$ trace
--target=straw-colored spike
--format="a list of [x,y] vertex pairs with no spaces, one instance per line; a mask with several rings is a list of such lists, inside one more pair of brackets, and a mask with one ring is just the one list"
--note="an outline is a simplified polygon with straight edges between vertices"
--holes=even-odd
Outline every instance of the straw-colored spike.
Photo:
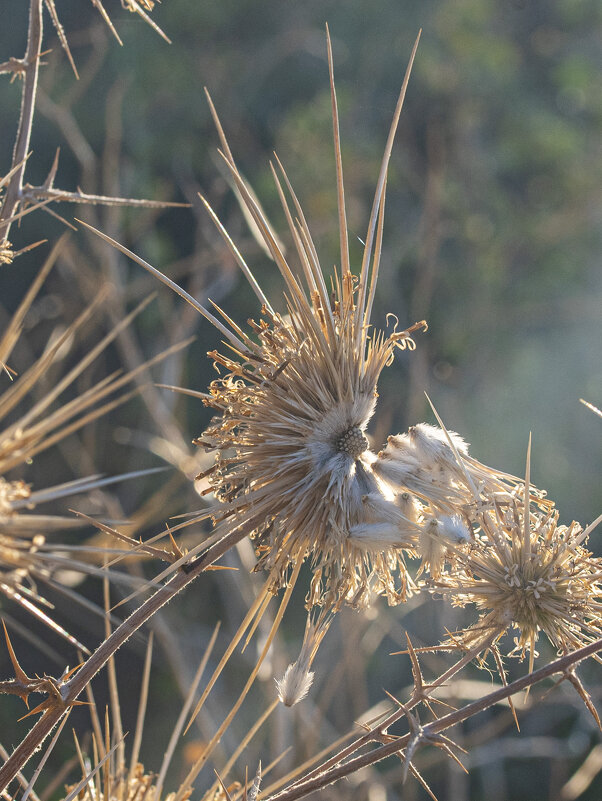
[[324,276],[319,261],[318,254],[309,229],[303,210],[290,182],[285,170],[277,154],[274,154],[274,156],[293,202],[299,223],[299,232],[307,254],[314,278],[318,287],[321,303],[328,322],[330,335],[330,339],[334,340],[334,320],[331,307],[330,297],[326,287]]
[[[529,436],[526,461],[524,493],[523,526],[523,550],[525,559],[529,561],[531,554],[531,542],[530,519],[530,484],[531,462],[531,452],[532,436],[530,431]],[[530,673],[532,670],[532,663],[530,666]]]
[[215,683],[221,674],[224,668],[248,627],[252,624],[253,620],[259,611],[265,612],[264,600],[269,597],[269,581],[266,581],[249,609],[237,631],[230,641],[226,650],[204,690],[192,713],[184,731],[185,734],[204,705],[205,702]]
[[[414,44],[404,78],[387,140],[378,178],[366,237],[360,275],[357,305],[356,322],[357,330],[361,329],[364,316],[366,295],[372,250],[377,222],[379,205],[383,196],[383,189],[386,182],[388,167],[391,156],[394,140],[405,98],[410,76],[422,31],[420,29]],[[371,268],[376,277],[371,280],[374,285],[378,276],[379,264],[376,260]]]
[[246,184],[234,164],[229,161],[226,156],[222,153],[225,162],[239,190],[245,204],[255,221],[268,248],[282,275],[291,294],[297,303],[307,304],[307,300],[296,278],[287,263],[278,240],[265,216],[255,201]]
[[[350,272],[349,248],[347,222],[345,206],[345,199],[341,147],[338,108],[334,79],[334,70],[331,37],[328,24],[326,24],[327,51],[329,72],[334,143],[337,185],[337,193],[341,258],[341,271],[343,275]],[[350,300],[344,296],[343,302]]]
[[130,766],[126,786],[127,788],[131,785],[134,773],[138,762],[142,740],[145,719],[147,707],[151,665],[152,661],[153,632],[151,631],[147,644],[141,684],[138,712],[130,761]]
[[199,683],[203,675],[213,650],[222,623],[218,621],[214,629],[202,659],[195,674],[174,728],[164,755],[160,770],[156,781],[155,790],[154,801],[160,801],[161,793],[165,779],[168,770],[176,748],[177,742],[183,729]]
[[[288,584],[258,660],[237,700],[228,714],[204,749],[202,754],[191,768],[184,781],[184,785],[190,785],[194,780],[210,756],[239,709],[247,695],[268,652],[275,637],[289,602],[303,562],[299,560],[294,566]],[[181,790],[176,795],[174,801],[181,801]],[[196,715],[196,712],[188,723],[187,729],[189,728]]]
[[222,333],[231,343],[240,348],[244,348],[244,344],[236,337],[215,317],[188,293],[166,276],[147,262],[112,238],[85,222],[76,218],[78,222],[105,241],[140,265],[185,300]]
[[215,213],[213,209],[205,197],[199,193],[199,197],[206,209],[216,227],[243,273],[261,304],[273,315],[274,312],[267,298],[260,287],[240,252],[230,237],[227,231]]
[[318,291],[308,254],[304,247],[294,222],[280,181],[274,166],[270,161],[270,167],[272,174],[279,196],[280,201],[286,217],[290,232],[293,238],[308,287],[311,296]]
[[13,315],[0,341],[0,364],[4,364],[9,358],[13,347],[21,330],[24,319],[34,300],[46,278],[53,267],[66,241],[66,235],[63,235],[58,241],[47,258],[38,274],[30,286],[26,294]]

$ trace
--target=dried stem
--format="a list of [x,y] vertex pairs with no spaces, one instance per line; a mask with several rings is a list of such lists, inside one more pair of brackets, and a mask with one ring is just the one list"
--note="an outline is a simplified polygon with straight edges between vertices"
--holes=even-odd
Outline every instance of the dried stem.
[[[541,668],[465,706],[429,723],[422,728],[421,738],[426,741],[434,738],[439,733],[477,714],[523,690],[557,673],[565,673],[569,668],[588,657],[602,650],[602,637],[579,650],[572,652]],[[413,736],[411,732],[345,763],[323,771],[318,775],[298,783],[294,786],[268,798],[264,801],[294,801],[305,796],[361,769],[372,765],[385,758],[401,751],[406,747]]]
[[[423,698],[416,693],[405,705],[405,709],[398,709],[364,734],[355,740],[320,766],[316,768],[304,777],[303,782],[309,781],[315,777],[322,775],[368,743],[372,742],[380,735],[384,733],[391,726],[419,704]],[[484,641],[469,651],[446,671],[429,685],[429,693],[446,683],[465,667],[480,653],[487,649],[500,633],[494,632]]]
[[70,680],[61,685],[62,704],[46,710],[38,721],[14,751],[0,770],[0,795],[4,792],[9,784],[38,748],[93,677],[99,672],[118,649],[154,614],[183,589],[193,581],[208,567],[246,535],[246,531],[239,529],[229,533],[188,564],[186,569],[180,571],[137,609],[104,641]]
[[0,242],[8,240],[10,228],[10,222],[1,223],[1,219],[5,221],[13,217],[21,197],[25,165],[31,134],[35,105],[43,30],[42,11],[42,0],[31,0],[30,5],[28,37],[26,52],[22,63],[24,76],[19,124],[12,159],[12,168],[16,168],[8,183],[5,197],[0,214]]

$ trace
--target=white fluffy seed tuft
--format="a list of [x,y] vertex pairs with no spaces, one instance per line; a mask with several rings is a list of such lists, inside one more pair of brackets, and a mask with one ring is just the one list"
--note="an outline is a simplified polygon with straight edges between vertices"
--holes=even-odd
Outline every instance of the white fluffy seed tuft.
[[285,706],[290,707],[302,700],[306,697],[313,682],[314,676],[314,672],[303,668],[298,661],[288,666],[282,678],[276,681],[279,699]]
[[457,544],[465,544],[471,541],[472,537],[469,528],[461,517],[456,514],[451,516],[444,516],[439,518],[439,533],[446,539],[452,543]]

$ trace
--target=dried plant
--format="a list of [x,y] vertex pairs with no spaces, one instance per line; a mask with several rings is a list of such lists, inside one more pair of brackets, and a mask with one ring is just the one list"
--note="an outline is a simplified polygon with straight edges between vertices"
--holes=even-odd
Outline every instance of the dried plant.
[[[65,191],[55,187],[54,182],[58,167],[58,151],[43,186],[34,186],[24,183],[26,165],[30,155],[29,148],[35,112],[39,73],[43,54],[43,8],[47,7],[62,44],[68,54],[76,76],[77,72],[53,0],[31,0],[29,7],[29,22],[27,48],[23,58],[12,57],[0,65],[0,74],[7,73],[23,79],[20,118],[13,153],[11,168],[0,180],[0,266],[11,263],[19,255],[36,246],[31,244],[15,252],[9,240],[11,226],[16,221],[40,208],[50,212],[49,203],[56,202],[133,206],[161,208],[175,204],[158,201],[127,199],[88,194],[81,191]],[[128,10],[139,14],[164,35],[136,0],[132,0],[127,3]],[[116,31],[100,0],[92,0],[116,35]]]
[[[197,477],[205,506],[155,538],[170,537],[166,548],[137,541],[102,520],[96,526],[127,544],[131,551],[168,563],[144,588],[152,593],[112,632],[105,593],[106,636],[90,657],[58,677],[26,675],[5,635],[14,677],[0,682],[0,691],[27,699],[31,692],[46,696],[29,714],[41,716],[0,769],[0,793],[5,790],[56,726],[60,724],[31,783],[23,785],[26,798],[81,693],[87,691],[93,732],[87,755],[75,740],[82,778],[68,787],[63,799],[187,801],[199,774],[216,756],[220,742],[247,697],[273,644],[305,563],[311,573],[305,597],[306,625],[299,657],[278,675],[271,700],[200,797],[205,801],[267,800],[294,801],[394,754],[401,759],[400,782],[410,773],[433,798],[433,792],[417,767],[417,753],[426,744],[460,764],[463,750],[443,732],[507,699],[518,722],[513,696],[557,674],[572,685],[599,726],[595,704],[576,673],[576,666],[602,649],[600,618],[602,562],[585,548],[596,523],[563,525],[552,501],[530,483],[530,446],[524,480],[478,462],[460,435],[447,429],[435,411],[438,426],[418,422],[405,433],[389,436],[383,449],[374,448],[367,427],[377,411],[378,380],[398,349],[415,349],[414,334],[427,326],[424,321],[380,331],[371,321],[381,258],[388,165],[418,43],[414,45],[382,159],[359,270],[352,271],[331,43],[327,34],[336,173],[340,261],[331,276],[324,271],[302,207],[278,158],[271,169],[293,246],[291,257],[237,166],[212,101],[208,99],[221,144],[221,157],[254,236],[276,265],[286,289],[279,301],[267,297],[234,241],[205,197],[200,199],[258,300],[257,318],[246,328],[215,303],[212,312],[168,277],[103,232],[82,223],[176,292],[219,330],[225,347],[208,351],[219,375],[205,391],[182,389],[216,414],[195,441],[214,462]],[[437,594],[454,606],[474,606],[479,617],[438,644],[416,649],[407,634],[405,651],[413,671],[409,697],[375,713],[327,749],[265,786],[273,764],[259,769],[250,783],[231,782],[227,773],[275,710],[296,705],[310,694],[318,650],[343,606],[366,609],[384,596],[392,607],[420,594]],[[209,642],[156,776],[139,763],[150,669],[149,645],[131,756],[127,761],[113,655],[171,600],[203,574],[223,568],[215,562],[250,537],[257,571],[268,574],[227,645],[192,712],[197,687],[216,642],[217,629]],[[0,591],[44,617],[34,581],[47,575],[52,565],[41,520],[20,512],[47,498],[65,496],[73,487],[59,486],[43,491],[7,477],[9,471],[123,400],[104,400],[130,382],[137,371],[109,377],[53,412],[52,404],[129,322],[127,317],[42,399],[23,411],[24,400],[66,340],[86,322],[88,310],[0,398],[0,416],[13,411],[16,419],[0,435]],[[0,183],[5,192],[0,218],[1,258],[7,266],[16,256],[7,238],[13,221],[50,201],[133,203],[53,189],[56,163],[43,187],[29,187],[23,183],[40,57],[42,0],[31,0],[27,58],[5,62],[3,71],[25,76],[21,122],[11,169]],[[181,732],[198,717],[242,638],[247,646],[267,614],[271,598],[283,591],[278,610],[262,633],[259,654],[238,697],[222,709],[178,789],[164,796],[167,770]],[[445,689],[472,662],[488,667],[492,660],[502,685],[438,717]],[[9,358],[24,316],[52,263],[53,253],[0,341],[0,365],[10,373]],[[108,664],[111,689],[111,722],[96,709],[91,680]],[[528,674],[508,684],[502,657],[505,635],[517,633],[508,656],[528,657]],[[420,653],[459,651],[459,659],[426,681]],[[188,525],[210,521],[214,530],[187,549],[177,537]],[[559,657],[534,671],[538,634],[546,635]],[[147,20],[154,3],[124,0],[123,6]],[[71,59],[53,0],[45,0],[56,30]],[[78,492],[98,485],[94,478],[73,485]],[[402,735],[396,726],[403,718],[408,729]],[[102,4],[93,2],[109,22]]]

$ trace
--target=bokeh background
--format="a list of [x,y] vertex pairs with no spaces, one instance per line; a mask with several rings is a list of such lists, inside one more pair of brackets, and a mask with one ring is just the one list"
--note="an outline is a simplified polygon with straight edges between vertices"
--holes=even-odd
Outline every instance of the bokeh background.
[[[170,45],[114,0],[104,3],[124,43],[121,48],[90,2],[57,0],[57,8],[81,75],[76,81],[47,16],[44,62],[26,180],[42,184],[59,146],[58,188],[110,195],[189,202],[192,207],[157,210],[55,207],[66,219],[81,215],[163,270],[201,300],[211,297],[241,322],[258,314],[257,305],[198,202],[197,191],[207,195],[272,298],[282,290],[275,270],[251,234],[225,178],[203,87],[211,91],[240,168],[254,187],[273,224],[285,228],[268,166],[273,149],[282,159],[308,218],[325,270],[338,261],[336,198],[324,25],[328,21],[333,41],[352,254],[361,252],[380,159],[409,53],[419,28],[423,33],[391,162],[382,270],[373,323],[382,327],[391,311],[403,327],[425,317],[430,325],[413,354],[400,354],[381,380],[379,409],[370,432],[376,445],[419,420],[433,421],[423,393],[428,393],[448,427],[464,435],[477,459],[513,474],[523,473],[529,432],[533,435],[532,480],[556,501],[563,522],[589,522],[601,512],[602,421],[579,402],[580,397],[602,406],[602,91],[602,7],[597,0],[395,0],[327,2],[165,0],[151,15],[172,40]],[[425,774],[441,800],[599,798],[602,792],[599,734],[569,691],[561,686],[552,699],[526,712],[521,735],[512,731],[507,713],[488,712],[457,736],[470,749],[468,778],[437,753],[422,755]],[[189,442],[209,420],[200,402],[154,389],[31,467],[34,485],[98,471],[109,474],[168,464],[166,473],[82,500],[75,508],[131,519],[156,492],[160,498],[141,523],[142,535],[170,515],[199,508],[190,480],[195,452]],[[387,655],[403,646],[405,627],[418,642],[432,644],[460,620],[459,614],[422,597],[401,610],[378,607],[365,615],[346,611],[318,659],[315,691],[305,710],[279,713],[269,734],[253,743],[246,764],[253,765],[291,737],[296,749],[282,764],[319,749],[383,697],[382,687],[397,693],[411,681],[406,658]],[[78,230],[29,320],[19,357],[26,363],[62,319],[70,320],[107,280],[118,290],[97,329],[108,327],[139,299],[158,288],[158,298],[99,370],[147,357],[191,334],[196,339],[154,375],[155,380],[202,391],[214,375],[205,353],[218,345],[217,334],[177,298],[98,241]],[[242,567],[236,577],[195,588],[156,623],[159,636],[144,762],[158,764],[165,742],[161,721],[177,715],[179,694],[189,681],[217,617],[225,618],[224,637],[235,628],[258,580],[246,575],[253,555],[243,547],[231,562]],[[426,797],[414,782],[401,789],[399,763],[390,763],[320,797],[386,801]],[[0,303],[7,314],[14,310],[46,252],[44,246],[1,270]],[[25,51],[27,16],[23,0],[3,0],[0,12],[0,62]],[[20,85],[0,75],[0,172],[8,170],[18,117]],[[273,695],[272,675],[294,658],[303,632],[302,592],[260,685],[262,698]],[[54,242],[65,228],[58,219],[38,211],[10,233],[15,248],[44,237]],[[142,640],[118,658],[124,685],[124,717],[135,713]],[[20,638],[23,661],[36,668],[61,658],[65,648],[41,629],[45,657]],[[101,637],[102,623],[59,606],[57,614],[91,646]],[[576,792],[565,784],[590,755],[592,782]],[[17,708],[9,705],[1,717],[4,744],[18,741],[26,722],[7,735]],[[205,736],[232,692],[227,682],[206,714]],[[600,690],[600,667],[585,670],[594,698]],[[100,588],[87,581],[79,590],[100,602]],[[194,750],[192,739],[182,750],[182,765]],[[486,685],[491,677],[475,670],[474,681]],[[15,624],[37,629],[14,612]],[[600,553],[602,537],[592,536],[592,548]],[[224,739],[225,755],[237,739]],[[310,742],[318,719],[321,736]],[[517,676],[526,665],[510,665]]]

